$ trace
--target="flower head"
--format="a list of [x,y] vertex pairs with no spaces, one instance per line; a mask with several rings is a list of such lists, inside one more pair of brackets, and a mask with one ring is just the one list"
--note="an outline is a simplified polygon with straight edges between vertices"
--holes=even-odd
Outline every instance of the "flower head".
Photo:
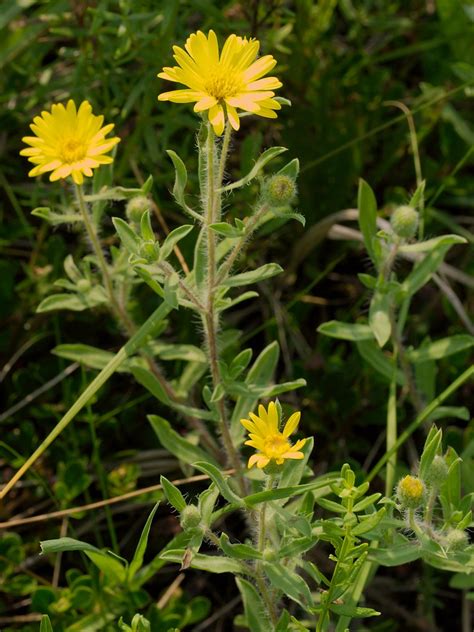
[[426,490],[424,482],[420,478],[411,475],[407,475],[400,480],[397,486],[396,492],[397,498],[403,508],[412,509],[418,508],[424,501]]
[[102,127],[104,117],[93,115],[91,106],[88,101],[83,101],[78,110],[73,100],[69,100],[66,106],[62,104],[54,104],[50,112],[44,110],[40,116],[36,116],[30,126],[36,136],[27,136],[22,139],[29,147],[21,150],[20,154],[28,157],[29,161],[36,165],[27,175],[33,177],[51,171],[50,180],[54,181],[71,176],[76,184],[82,184],[84,175],[89,177],[93,175],[92,170],[102,164],[107,164],[113,161],[112,157],[106,155],[121,139],[117,137],[105,139],[106,135],[113,129],[114,125],[110,124]]
[[276,61],[270,54],[256,59],[260,45],[257,39],[246,39],[233,34],[228,37],[220,53],[216,34],[211,29],[207,36],[200,31],[189,36],[183,49],[174,45],[174,57],[179,66],[165,67],[158,77],[185,85],[189,89],[181,89],[159,94],[158,100],[180,103],[188,103],[195,102],[194,112],[208,111],[208,116],[216,134],[221,135],[224,129],[226,116],[234,130],[239,130],[240,122],[237,109],[269,118],[277,118],[276,111],[282,107],[274,98],[274,91],[283,84],[275,77],[263,77],[276,65]]
[[279,429],[279,416],[275,402],[270,402],[267,411],[262,404],[258,409],[258,416],[253,413],[249,413],[250,419],[240,419],[241,423],[249,432],[250,439],[244,443],[259,451],[250,457],[248,464],[249,469],[256,463],[258,468],[265,468],[273,459],[277,465],[283,464],[286,459],[303,459],[304,455],[300,450],[305,445],[306,439],[298,440],[293,446],[287,438],[297,429],[301,415],[300,411],[293,413],[286,423],[281,433]]

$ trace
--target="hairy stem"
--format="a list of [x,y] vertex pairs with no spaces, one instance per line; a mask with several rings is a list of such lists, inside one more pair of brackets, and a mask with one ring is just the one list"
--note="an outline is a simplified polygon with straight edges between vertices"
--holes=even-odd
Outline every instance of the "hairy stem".
[[[218,388],[222,382],[219,365],[219,356],[217,340],[217,317],[215,311],[216,251],[216,234],[209,226],[219,220],[220,210],[220,195],[216,192],[222,182],[217,179],[215,169],[216,147],[215,137],[212,126],[208,122],[206,148],[206,163],[207,177],[205,197],[205,219],[207,238],[207,281],[205,312],[203,319],[206,341],[208,349],[211,374],[214,389]],[[241,493],[245,495],[246,491],[241,462],[232,440],[223,396],[217,403],[221,435],[230,464],[235,468]],[[218,172],[219,178],[223,175],[223,167]],[[225,158],[221,153],[220,161],[222,165]]]

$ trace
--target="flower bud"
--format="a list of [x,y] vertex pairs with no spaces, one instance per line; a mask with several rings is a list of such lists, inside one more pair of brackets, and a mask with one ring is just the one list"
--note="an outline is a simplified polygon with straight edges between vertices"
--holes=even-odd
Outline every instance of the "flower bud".
[[141,195],[139,195],[134,197],[129,200],[126,206],[126,215],[129,220],[134,223],[139,224],[142,216],[144,212],[150,210],[150,203],[148,197]]
[[445,542],[447,548],[452,551],[460,551],[464,549],[468,546],[469,542],[466,532],[460,529],[453,529],[448,532],[446,537]]
[[424,479],[428,485],[438,488],[446,479],[448,475],[448,467],[445,460],[442,456],[436,455],[432,463],[427,470]]
[[91,282],[88,280],[90,279],[82,278],[78,280],[77,284],[77,288],[79,292],[84,293],[88,291],[91,287]]
[[184,531],[198,527],[201,521],[201,515],[199,510],[196,505],[187,505],[183,510],[180,515],[180,523]]
[[263,552],[263,558],[264,560],[270,562],[275,561],[279,558],[278,557],[274,549],[269,547],[266,547]]
[[140,246],[140,256],[144,258],[148,263],[152,263],[156,261],[158,257],[159,253],[159,243],[150,241],[144,241]]
[[262,188],[262,197],[265,203],[266,203],[272,207],[280,207],[288,205],[293,201],[296,196],[297,190],[296,184],[293,178],[283,174],[277,174],[265,179]]
[[399,481],[396,491],[397,498],[403,509],[416,509],[423,503],[425,496],[426,489],[422,480],[415,476],[407,475]]
[[410,239],[414,237],[417,231],[419,218],[417,211],[412,206],[399,206],[394,212],[391,217],[391,225],[395,234],[404,239]]

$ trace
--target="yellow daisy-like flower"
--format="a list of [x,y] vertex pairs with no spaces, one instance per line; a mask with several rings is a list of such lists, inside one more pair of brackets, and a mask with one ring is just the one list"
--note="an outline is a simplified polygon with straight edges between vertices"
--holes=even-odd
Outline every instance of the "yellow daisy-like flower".
[[274,99],[276,89],[283,85],[276,77],[263,77],[276,65],[276,61],[270,54],[256,59],[261,44],[255,39],[246,39],[233,34],[228,37],[220,53],[216,34],[211,29],[207,36],[200,31],[189,36],[185,45],[185,50],[177,46],[173,47],[175,60],[180,65],[173,67],[165,67],[158,77],[185,85],[190,89],[181,89],[163,93],[158,96],[159,100],[180,103],[188,103],[195,102],[194,112],[208,111],[208,117],[216,134],[221,135],[224,129],[226,116],[234,130],[239,130],[240,122],[237,109],[269,118],[277,118],[276,110],[281,109],[281,105]]
[[285,425],[282,433],[279,429],[279,417],[277,408],[274,402],[270,402],[267,411],[263,405],[259,405],[258,416],[253,413],[249,413],[250,419],[240,419],[241,424],[249,431],[250,440],[244,443],[259,451],[250,457],[248,464],[249,469],[255,464],[261,469],[267,466],[272,459],[279,465],[283,464],[286,458],[299,460],[304,458],[304,454],[300,451],[305,444],[306,439],[298,440],[293,446],[287,438],[297,429],[301,416],[300,412],[292,413]]
[[44,110],[40,116],[36,116],[30,126],[36,136],[27,136],[22,139],[29,147],[21,150],[20,154],[28,157],[29,161],[36,165],[27,175],[33,177],[51,171],[50,180],[54,181],[71,176],[76,184],[82,184],[84,175],[90,178],[93,174],[92,170],[102,164],[107,164],[113,161],[112,157],[106,155],[121,139],[117,137],[105,138],[108,133],[113,129],[114,124],[109,124],[102,127],[104,119],[103,115],[97,116],[92,114],[92,108],[88,101],[83,101],[78,110],[73,100],[69,100],[66,106],[62,104],[54,104],[50,112]]

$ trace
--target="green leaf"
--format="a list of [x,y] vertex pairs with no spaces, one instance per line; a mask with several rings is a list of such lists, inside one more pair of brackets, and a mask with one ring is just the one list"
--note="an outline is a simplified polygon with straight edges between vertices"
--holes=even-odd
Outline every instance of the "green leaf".
[[142,567],[145,553],[147,546],[150,531],[153,519],[160,503],[158,501],[154,507],[148,517],[142,532],[132,560],[128,569],[128,577],[129,581],[133,580],[136,574]]
[[126,569],[119,560],[89,544],[69,537],[43,541],[40,544],[43,555],[44,554],[56,553],[70,551],[83,551],[99,569],[111,580],[117,583],[124,583],[126,576]]
[[266,610],[265,606],[259,594],[252,584],[243,578],[236,577],[235,580],[242,597],[246,619],[249,629],[253,632],[268,632],[271,630],[270,623],[267,619]]
[[438,360],[467,349],[474,346],[474,336],[460,334],[440,339],[431,343],[425,345],[416,350],[409,350],[406,355],[411,362],[418,363],[433,360]]
[[310,549],[314,547],[318,539],[316,536],[305,536],[298,538],[294,538],[287,544],[282,547],[278,550],[278,556],[281,558],[286,558],[286,557],[294,559],[295,557],[300,555]]
[[367,533],[375,528],[381,521],[385,515],[386,511],[386,507],[382,507],[380,510],[367,516],[359,517],[360,521],[356,526],[352,528],[352,534],[358,536]]
[[253,546],[245,544],[240,543],[236,544],[230,544],[228,536],[223,532],[220,537],[220,545],[223,551],[228,557],[232,558],[245,560],[252,559],[262,559],[262,554],[256,550]]
[[202,349],[190,344],[173,344],[157,341],[151,343],[150,346],[154,354],[158,356],[162,361],[181,360],[189,362],[196,362],[207,363],[206,355]]
[[373,245],[373,241],[377,232],[377,226],[376,222],[377,216],[377,202],[374,194],[369,184],[360,178],[358,193],[359,226],[362,233],[365,245],[371,259],[376,265],[377,262]]
[[379,493],[374,493],[358,502],[354,505],[352,510],[354,513],[362,511],[371,505],[375,503],[383,496]]
[[183,495],[179,489],[164,476],[162,475],[160,478],[160,484],[162,485],[165,496],[168,501],[177,511],[181,513],[185,509],[187,505]]
[[250,172],[243,178],[231,184],[221,188],[218,192],[224,192],[245,186],[247,184],[257,176],[265,165],[277,156],[288,150],[283,147],[273,147],[264,151],[259,157]]
[[274,489],[266,491],[261,491],[247,496],[243,499],[246,505],[250,507],[260,503],[286,498],[303,494],[309,491],[315,491],[321,488],[328,487],[330,493],[329,483],[340,477],[338,473],[329,473],[316,479],[310,483],[306,484]]
[[370,328],[380,347],[383,348],[383,347],[389,339],[391,334],[391,323],[389,313],[391,302],[391,297],[390,293],[376,290],[371,300],[369,312],[369,322]]
[[164,293],[163,289],[160,284],[156,281],[150,273],[146,266],[139,264],[135,264],[133,267],[134,270],[142,279],[158,296],[162,298],[164,297]]
[[428,436],[420,459],[419,474],[420,478],[424,478],[433,461],[435,456],[441,451],[442,430],[440,429],[435,432],[431,432]]
[[322,334],[331,337],[339,339],[352,341],[373,340],[373,334],[369,325],[361,324],[357,324],[346,323],[339,321],[332,320],[324,323],[318,327],[317,331]]
[[113,217],[112,220],[114,226],[126,250],[140,257],[140,239],[136,233],[132,229],[123,219],[117,217]]
[[199,221],[202,220],[201,216],[188,206],[185,200],[185,196],[184,192],[187,184],[187,170],[185,164],[175,152],[171,150],[167,150],[167,153],[170,157],[175,168],[175,180],[173,188],[173,195],[176,201],[183,210]]
[[203,491],[199,496],[198,505],[202,518],[201,523],[210,528],[212,521],[213,513],[215,505],[219,496],[219,490],[215,483],[211,483],[208,489]]
[[362,284],[369,289],[374,290],[377,284],[377,280],[374,276],[364,273],[358,273],[357,275]]
[[281,273],[283,269],[281,266],[275,263],[268,263],[270,264],[265,264],[254,270],[229,277],[222,282],[221,285],[227,287],[239,287],[241,286],[260,282]]
[[125,584],[127,569],[118,559],[109,554],[103,552],[85,551],[85,553],[91,560],[107,577],[111,582],[116,583]]
[[[197,553],[193,556],[190,566],[197,569],[213,573],[226,573],[241,574],[245,572],[245,569],[237,560],[228,558],[223,556],[214,556]],[[161,555],[162,559],[163,559],[181,564],[186,553],[186,549],[179,549],[177,550],[170,550],[164,551]]]
[[58,553],[74,551],[94,551],[100,553],[102,552],[92,545],[88,543],[68,537],[63,537],[61,538],[41,541],[40,544],[42,554]]
[[411,273],[405,279],[401,286],[401,290],[411,297],[428,282],[439,267],[443,260],[451,245],[441,244],[432,249],[421,261],[417,263]]
[[440,491],[441,500],[452,509],[451,511],[460,509],[461,495],[461,461],[456,452],[452,447],[449,447],[446,453],[446,461],[449,467],[447,479],[445,481],[441,486]]
[[390,567],[398,566],[420,559],[422,552],[420,545],[414,542],[400,545],[393,545],[386,549],[380,548],[374,548],[369,550],[369,558],[375,560],[379,565]]
[[267,388],[263,388],[260,392],[260,398],[271,398],[283,393],[298,389],[306,386],[307,382],[303,377],[298,379],[269,386]]
[[99,304],[107,302],[105,295],[103,300],[95,301],[92,302],[88,301],[84,295],[72,294],[65,294],[56,294],[49,296],[42,300],[36,310],[37,313],[42,313],[55,310],[83,311]]
[[[77,344],[65,344],[59,345],[53,349],[52,353],[57,356],[66,359],[76,361],[83,365],[93,369],[102,370],[110,361],[114,357],[113,353],[84,344],[79,343]],[[126,362],[117,369],[117,372],[129,372],[129,367]]]
[[463,237],[453,234],[444,235],[412,244],[401,245],[399,248],[399,252],[404,254],[415,253],[415,254],[429,252],[441,246],[450,246],[456,244],[460,244],[467,243],[467,240]]
[[411,198],[408,205],[416,209],[421,205],[422,206],[423,199],[426,183],[424,179],[417,188]]
[[211,224],[208,227],[218,234],[225,237],[234,238],[239,238],[245,234],[245,228],[240,228],[233,226],[227,222],[221,222],[217,223]]
[[148,369],[143,367],[135,366],[131,369],[136,380],[143,386],[153,394],[156,399],[166,404],[170,404],[170,400],[165,390],[154,374]]
[[203,473],[208,475],[218,488],[221,494],[228,502],[242,505],[243,503],[242,499],[232,490],[219,468],[216,467],[207,462],[195,462],[194,467]]
[[300,168],[300,164],[298,158],[294,158],[277,172],[278,175],[285,175],[291,178],[296,181],[298,177]]
[[156,238],[151,224],[151,218],[150,211],[148,210],[143,213],[141,218],[140,225],[141,234],[142,238],[146,241],[155,242]]
[[170,424],[164,419],[156,415],[149,415],[148,417],[153,429],[157,435],[160,442],[165,448],[183,462],[192,465],[196,462],[209,462],[214,465],[218,466],[214,459],[199,447],[192,444],[172,429]]
[[288,568],[276,562],[263,562],[263,567],[266,574],[273,586],[298,603],[302,606],[313,603],[311,593],[304,579],[295,572]]
[[[381,350],[374,341],[358,341],[356,344],[358,350],[362,357],[379,373],[386,378],[388,382],[391,382],[394,369],[393,363]],[[398,369],[396,371],[396,380],[398,385],[403,386],[405,381],[402,371]]]
[[41,619],[40,628],[40,632],[53,632],[53,629],[48,615],[43,615]]
[[166,238],[161,246],[160,253],[160,259],[166,259],[171,253],[176,244],[191,232],[194,227],[193,225],[182,225],[171,231]]
[[470,421],[470,412],[468,408],[460,406],[461,407],[447,406],[438,406],[429,416],[427,420],[433,422],[439,420],[443,420],[447,418],[454,418],[466,421]]
[[329,608],[331,612],[336,614],[341,617],[360,618],[364,618],[376,616],[379,616],[381,613],[371,608],[365,607],[356,607],[349,604],[340,604],[332,603]]

